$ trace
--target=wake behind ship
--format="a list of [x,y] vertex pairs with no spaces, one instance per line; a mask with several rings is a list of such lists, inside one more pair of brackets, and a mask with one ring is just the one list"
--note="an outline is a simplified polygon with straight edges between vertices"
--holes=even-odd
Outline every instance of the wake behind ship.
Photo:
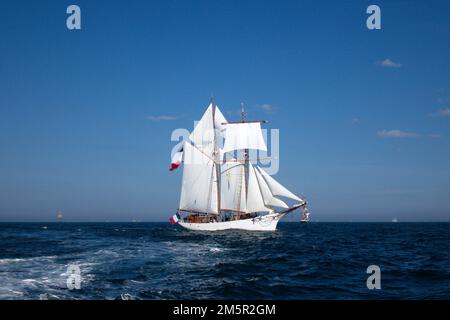
[[[288,190],[256,164],[259,158],[249,159],[249,149],[267,151],[260,125],[266,121],[247,121],[243,108],[241,114],[241,121],[229,123],[211,98],[211,103],[187,140],[173,157],[171,171],[175,170],[183,162],[183,173],[180,204],[176,214],[171,217],[171,222],[191,230],[214,231],[232,229],[239,229],[257,231],[274,231],[281,218],[298,208],[307,212],[306,201]],[[295,203],[289,206],[282,198],[286,198]]]

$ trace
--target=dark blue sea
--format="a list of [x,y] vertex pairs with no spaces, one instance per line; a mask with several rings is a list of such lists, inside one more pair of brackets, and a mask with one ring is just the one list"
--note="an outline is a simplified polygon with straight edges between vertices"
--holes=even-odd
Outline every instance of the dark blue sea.
[[[2,223],[0,227],[0,299],[450,299],[450,223],[280,223],[277,232],[252,232],[236,231],[209,233],[198,233],[165,223]],[[379,265],[381,272],[381,289],[369,290],[366,285],[367,275],[366,270],[369,265]],[[80,269],[80,289],[69,290],[67,286],[68,265],[77,265]]]

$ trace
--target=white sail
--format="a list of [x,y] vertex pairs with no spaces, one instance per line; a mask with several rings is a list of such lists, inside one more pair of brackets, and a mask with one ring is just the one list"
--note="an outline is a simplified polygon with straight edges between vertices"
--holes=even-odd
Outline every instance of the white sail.
[[247,195],[247,202],[246,206],[248,212],[263,212],[270,211],[270,209],[266,207],[261,192],[255,172],[253,167],[250,163],[249,168],[248,180]]
[[220,110],[218,106],[216,106],[215,109],[215,114],[214,123],[216,130],[218,130],[224,137],[226,126],[227,125],[223,124],[228,122]]
[[[218,202],[218,189],[217,176],[216,163],[213,163],[211,181],[209,194],[210,196],[209,202],[207,205],[207,212],[210,213],[219,213]],[[202,196],[205,197],[205,195]]]
[[221,209],[224,210],[239,211],[246,212],[245,178],[244,169],[244,164],[237,162],[226,162],[221,167]]
[[261,192],[262,196],[263,196],[264,202],[267,206],[273,206],[285,208],[288,208],[288,205],[281,200],[275,197],[270,190],[270,189],[266,182],[258,170],[255,170],[256,175]]
[[214,148],[214,133],[213,110],[213,106],[214,105],[210,104],[201,119],[197,124],[193,131],[189,136],[189,140],[193,142],[195,146],[201,150],[209,156],[213,154]]
[[225,152],[236,150],[247,149],[256,149],[260,150],[267,151],[267,148],[262,135],[261,127],[259,122],[254,122],[252,123],[229,123],[226,125],[225,144],[223,150]]
[[182,186],[180,202],[180,210],[195,211],[209,213],[218,213],[217,196],[216,170],[213,160],[188,142],[184,142],[184,162]]
[[269,188],[273,195],[286,197],[301,202],[303,202],[303,200],[294,194],[283,186],[262,169],[258,166],[257,169],[261,174],[264,178]]

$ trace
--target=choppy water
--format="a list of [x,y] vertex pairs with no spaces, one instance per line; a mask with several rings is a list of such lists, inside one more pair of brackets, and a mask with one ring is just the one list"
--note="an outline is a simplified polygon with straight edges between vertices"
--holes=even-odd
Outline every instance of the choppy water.
[[[450,299],[450,223],[281,223],[277,232],[250,232],[236,231],[213,233],[200,233],[184,230],[166,223],[25,223],[2,223],[0,227],[0,299],[32,299],[47,298],[70,299],[117,299],[124,298],[147,299],[382,299]],[[373,263],[381,268],[381,290],[368,290],[366,286],[366,268]],[[80,265],[82,281],[80,290],[68,290],[66,284],[67,276],[66,271],[69,264]]]

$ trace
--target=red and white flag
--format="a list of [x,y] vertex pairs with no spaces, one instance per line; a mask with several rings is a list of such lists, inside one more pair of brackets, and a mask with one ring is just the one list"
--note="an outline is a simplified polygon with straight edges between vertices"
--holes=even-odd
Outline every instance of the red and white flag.
[[181,217],[178,212],[177,213],[170,217],[170,221],[172,225],[177,223],[181,218]]
[[179,167],[182,162],[183,155],[183,151],[179,151],[174,154],[171,161],[171,167],[168,169],[171,171],[173,171]]

